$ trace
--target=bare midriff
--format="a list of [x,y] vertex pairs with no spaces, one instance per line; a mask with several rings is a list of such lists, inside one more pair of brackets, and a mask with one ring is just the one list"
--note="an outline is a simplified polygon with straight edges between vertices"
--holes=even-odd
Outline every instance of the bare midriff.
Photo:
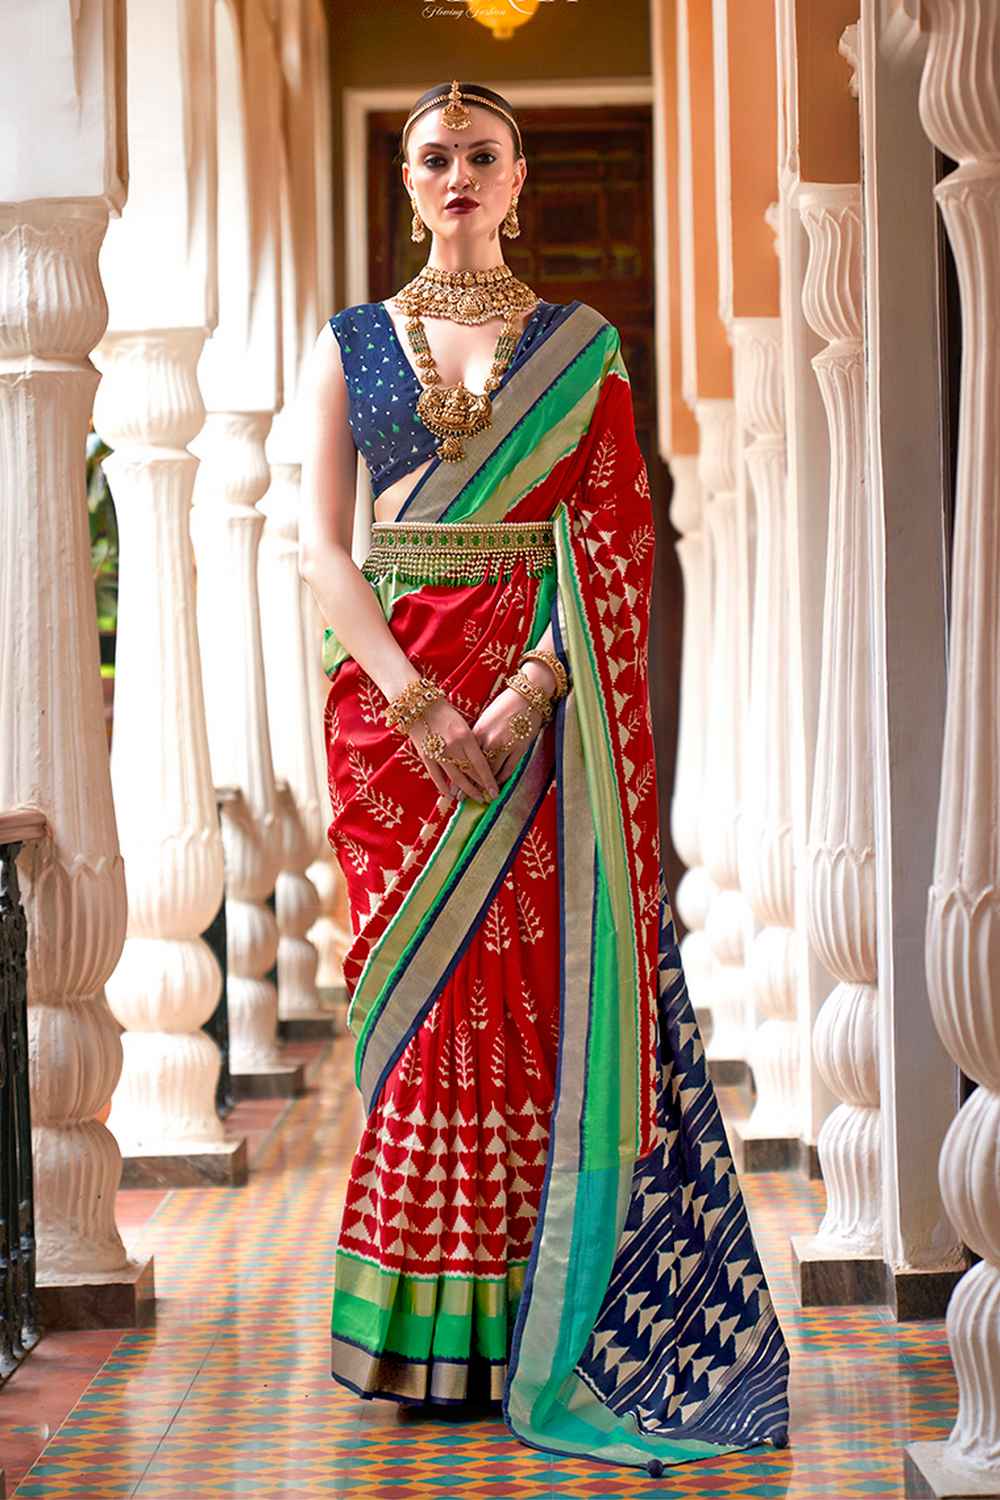
[[[471,390],[481,391],[490,367],[500,327],[499,321],[477,325],[458,325],[445,320],[429,318],[424,321],[443,384],[456,384],[461,380]],[[427,459],[385,488],[375,500],[373,508],[374,520],[381,522],[395,522],[409,496],[433,461]],[[404,316],[396,311],[391,300],[382,303],[394,326],[401,345],[412,365]],[[530,310],[522,315],[520,333],[531,314]],[[457,362],[464,359],[467,363],[456,368]]]

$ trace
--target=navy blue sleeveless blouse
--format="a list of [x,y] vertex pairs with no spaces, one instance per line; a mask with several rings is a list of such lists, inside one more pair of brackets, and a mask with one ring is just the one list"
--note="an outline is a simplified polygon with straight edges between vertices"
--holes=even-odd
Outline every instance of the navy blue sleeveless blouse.
[[[338,342],[349,398],[349,420],[355,444],[370,471],[373,499],[397,479],[434,456],[438,439],[420,421],[415,406],[424,387],[402,346],[389,313],[381,301],[350,306],[328,319]],[[500,389],[530,354],[576,305],[540,301],[525,323],[513,358],[501,377]]]

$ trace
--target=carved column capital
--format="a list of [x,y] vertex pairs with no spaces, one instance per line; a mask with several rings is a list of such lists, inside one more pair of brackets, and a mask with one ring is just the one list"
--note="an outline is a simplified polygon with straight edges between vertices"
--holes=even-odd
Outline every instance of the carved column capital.
[[722,493],[734,493],[737,487],[737,451],[736,410],[734,401],[729,399],[706,399],[697,401],[696,414],[701,436],[698,470],[699,479],[709,497]]
[[784,446],[785,425],[782,356],[782,327],[780,318],[739,318],[733,322],[734,368],[736,391],[736,404],[742,426],[756,441],[769,440]]
[[1000,0],[922,0],[924,27],[929,37],[921,85],[919,106],[922,123],[930,140],[951,158],[962,164],[959,170],[964,174],[995,176],[1000,150],[1000,91],[997,86],[997,59],[1000,54]]
[[810,253],[802,294],[803,311],[811,327],[829,344],[860,341],[862,334],[862,308],[861,245],[862,239],[861,192],[859,184],[811,185],[799,189],[798,202],[799,213],[809,241]]

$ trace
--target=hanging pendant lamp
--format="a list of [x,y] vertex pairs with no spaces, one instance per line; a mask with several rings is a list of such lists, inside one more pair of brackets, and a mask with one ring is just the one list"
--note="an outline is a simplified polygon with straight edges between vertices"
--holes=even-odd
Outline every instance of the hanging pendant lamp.
[[516,29],[532,19],[541,0],[465,0],[469,11],[474,20],[490,29],[495,39],[506,40],[512,37]]

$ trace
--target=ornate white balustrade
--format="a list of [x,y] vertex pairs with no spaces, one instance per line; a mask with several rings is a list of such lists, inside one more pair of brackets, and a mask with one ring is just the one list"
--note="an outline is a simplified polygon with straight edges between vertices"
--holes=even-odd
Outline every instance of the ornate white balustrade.
[[929,43],[921,87],[920,114],[929,139],[961,165],[939,183],[936,193],[954,254],[962,305],[962,373],[949,642],[948,691],[934,868],[927,909],[926,968],[934,1019],[948,1052],[977,1086],[956,1116],[942,1148],[938,1174],[945,1206],[962,1240],[982,1258],[960,1281],[947,1308],[947,1330],[960,1393],[957,1420],[945,1443],[919,1443],[907,1449],[907,1462],[919,1472],[921,1493],[1000,1496],[1000,1027],[1000,841],[997,829],[1000,783],[1000,368],[996,326],[1000,295],[1000,109],[996,65],[1000,50],[1000,0],[924,0]]
[[703,927],[715,889],[702,860],[701,822],[705,791],[706,724],[710,655],[710,576],[703,503],[696,456],[674,456],[670,462],[674,490],[669,519],[681,535],[676,547],[684,582],[684,614],[677,761],[671,801],[671,833],[676,850],[688,868],[678,885],[674,902],[687,930],[681,944],[682,962],[691,999],[702,1020],[711,1023],[712,979],[715,961]]
[[[299,463],[271,461],[271,485],[258,506],[266,518],[258,565],[265,676],[274,773],[289,789],[280,800],[281,856],[276,891],[278,931],[278,980],[279,1014],[283,1020],[317,1013],[318,1004],[316,989],[317,951],[306,935],[319,913],[318,895],[307,873],[323,840],[313,735],[317,733],[311,703],[298,558],[298,517],[301,471]],[[269,441],[280,451],[289,447],[288,410],[278,418]]]
[[108,1120],[123,1152],[135,1157],[226,1152],[225,1134],[214,1103],[221,1058],[215,1042],[200,1029],[217,1004],[222,982],[217,961],[200,935],[215,915],[223,894],[223,853],[209,760],[195,613],[195,579],[188,522],[197,461],[186,449],[205,419],[196,373],[205,330],[179,329],[160,332],[111,334],[98,351],[103,377],[95,408],[96,428],[115,452],[104,463],[116,505],[120,552],[112,779],[125,864],[128,898],[128,935],[120,961],[107,985],[109,1004],[124,1030],[124,1069]]
[[191,527],[197,562],[197,615],[202,656],[208,734],[214,784],[239,788],[243,798],[222,816],[226,879],[228,984],[231,1068],[234,1075],[270,1071],[278,1065],[276,985],[267,977],[277,955],[277,924],[267,900],[275,886],[282,853],[265,686],[257,579],[257,552],[264,519],[256,504],[268,486],[270,475],[263,448],[271,417],[263,413],[212,412],[193,447],[201,461],[195,485]]
[[739,850],[740,881],[751,906],[757,928],[750,953],[749,970],[757,1023],[747,1051],[758,1095],[750,1119],[737,1127],[745,1168],[786,1167],[798,1149],[799,1031],[797,1017],[790,767],[789,590],[786,509],[786,465],[780,319],[740,317],[733,322],[735,393],[740,425],[749,438],[744,453],[755,500],[755,542],[748,727]]
[[700,400],[695,408],[701,434],[699,477],[704,493],[711,568],[711,619],[704,790],[700,827],[701,855],[714,887],[704,927],[714,960],[711,984],[712,1034],[707,1053],[721,1082],[732,1069],[734,1082],[745,1074],[749,984],[746,963],[752,931],[752,914],[739,884],[738,829],[741,806],[741,733],[739,563],[735,406],[731,400]]
[[103,989],[123,950],[126,915],[125,882],[113,808],[99,671],[97,632],[84,481],[85,440],[98,376],[88,356],[104,332],[107,310],[98,270],[98,254],[107,226],[107,206],[96,199],[66,200],[0,207],[0,633],[5,643],[0,674],[0,714],[6,739],[0,762],[0,806],[29,804],[45,813],[51,835],[24,850],[18,868],[28,924],[29,1039],[39,1283],[43,1319],[52,1323],[73,1322],[71,1286],[79,1283],[140,1286],[142,1271],[129,1261],[113,1215],[122,1162],[114,1137],[99,1120],[119,1078],[123,1049]]
[[804,1301],[869,1300],[882,1284],[880,1194],[880,1129],[877,1037],[875,848],[872,761],[872,650],[869,620],[870,548],[864,484],[864,362],[862,338],[860,189],[856,185],[810,186],[801,190],[798,204],[811,247],[802,298],[806,319],[828,345],[813,361],[825,407],[830,439],[830,491],[820,693],[808,850],[807,919],[811,943],[837,983],[820,1010],[812,1042],[818,1069],[839,1101],[819,1132],[818,1148],[827,1190],[827,1209],[815,1239],[794,1238]]

